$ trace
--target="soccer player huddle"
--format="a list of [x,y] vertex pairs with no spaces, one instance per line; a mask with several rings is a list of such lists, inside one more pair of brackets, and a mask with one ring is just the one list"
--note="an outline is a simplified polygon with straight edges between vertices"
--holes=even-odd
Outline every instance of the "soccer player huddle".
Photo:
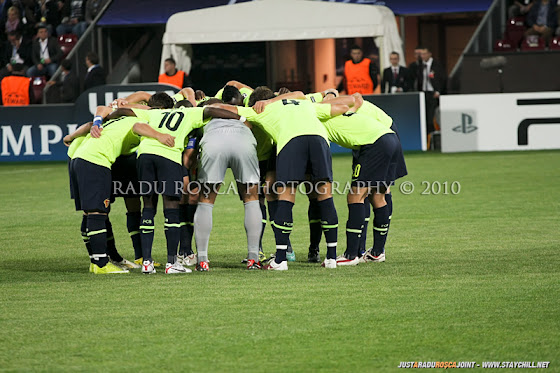
[[[321,266],[327,268],[385,261],[385,246],[392,213],[391,187],[395,180],[408,174],[395,124],[386,113],[357,94],[342,97],[335,89],[305,95],[282,88],[277,93],[266,87],[251,88],[237,81],[230,81],[213,98],[187,87],[172,97],[162,92],[151,95],[145,92],[137,92],[106,107],[98,107],[93,121],[85,124],[63,139],[68,147],[70,190],[77,211],[83,211],[81,233],[90,258],[90,272],[97,274],[126,273],[136,268],[147,274],[155,273],[160,264],[153,260],[154,219],[160,194],[162,198],[167,253],[166,274],[181,274],[193,272],[187,267],[194,266],[199,271],[209,271],[208,247],[212,226],[213,207],[228,167],[232,170],[245,211],[244,223],[247,237],[246,269],[287,270],[289,261],[296,261],[290,241],[293,224],[292,212],[298,185],[304,183],[309,203],[309,262],[320,263],[319,244],[324,233],[327,251]],[[346,225],[346,251],[337,257],[338,218],[332,194],[333,171],[329,141],[353,150],[352,180],[347,197],[349,215]],[[134,249],[135,261],[126,260],[117,251],[109,216],[111,204],[118,197],[123,197],[127,211],[127,227]],[[267,209],[276,243],[276,252],[268,258],[263,254],[262,241],[267,221]],[[373,205],[373,247],[366,251],[366,240],[370,212]],[[194,235],[196,254],[192,244]]]

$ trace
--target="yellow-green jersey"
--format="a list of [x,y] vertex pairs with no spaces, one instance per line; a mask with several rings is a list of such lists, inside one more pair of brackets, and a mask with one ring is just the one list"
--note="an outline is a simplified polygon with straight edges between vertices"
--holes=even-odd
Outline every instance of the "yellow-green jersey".
[[281,151],[284,146],[292,139],[299,136],[308,135],[319,135],[328,141],[328,134],[325,128],[318,118],[325,120],[330,118],[331,105],[327,104],[316,105],[307,100],[301,100],[283,99],[267,105],[265,109],[261,114],[257,114],[252,108],[246,108],[238,107],[238,114],[247,118],[247,120],[262,128],[277,145],[277,154]]
[[[245,87],[241,87],[243,88],[239,89],[240,92],[243,97],[243,105],[248,108],[249,98],[253,91],[252,89]],[[224,89],[223,88],[218,91],[214,97],[219,99],[222,100],[223,91]]]
[[174,103],[174,104],[185,99],[185,98],[181,92],[179,92],[177,93],[171,97]]
[[314,93],[306,94],[305,96],[307,100],[309,100],[314,103],[319,103],[323,101],[323,94],[320,92],[316,92],[318,93]]
[[206,123],[203,119],[204,108],[188,108],[182,107],[175,109],[169,109],[133,110],[137,116],[138,121],[147,123],[156,130],[162,133],[168,134],[175,137],[175,147],[169,147],[161,143],[156,139],[145,137],[142,138],[137,151],[138,155],[145,154],[154,154],[171,160],[182,165],[182,153],[187,144],[189,133],[195,129],[203,127]]
[[257,148],[256,146],[258,160],[263,161],[269,159],[273,152],[274,143],[272,139],[262,128],[257,126],[252,126],[252,132],[257,142]]
[[73,154],[72,159],[79,158],[104,167],[111,168],[117,157],[127,154],[131,154],[140,142],[140,137],[133,132],[132,128],[137,121],[136,117],[120,117],[104,123],[102,132],[99,138],[94,138],[89,135],[86,138]]
[[378,121],[367,115],[351,112],[322,121],[328,133],[329,140],[343,147],[351,149],[357,149],[362,145],[372,144],[385,134],[394,132],[388,128],[385,124]]
[[82,136],[81,136],[74,139],[70,145],[67,152],[68,157],[72,159],[74,154],[78,148],[86,139],[86,135]]
[[361,107],[356,112],[368,116],[376,120],[388,128],[390,128],[393,122],[392,118],[388,115],[381,109],[375,105],[368,101],[364,99]]

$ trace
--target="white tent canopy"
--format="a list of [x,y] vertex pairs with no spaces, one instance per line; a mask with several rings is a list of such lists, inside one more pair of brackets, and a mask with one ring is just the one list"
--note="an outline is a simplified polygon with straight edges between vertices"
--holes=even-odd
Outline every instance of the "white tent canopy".
[[163,73],[163,59],[172,54],[181,68],[190,71],[190,62],[185,47],[190,44],[294,40],[304,40],[359,37],[374,37],[380,52],[381,67],[389,65],[389,52],[396,51],[402,56],[402,46],[393,12],[388,7],[318,1],[288,0],[271,0],[267,1],[254,1],[177,13],[169,18],[163,40],[162,62],[161,67]]

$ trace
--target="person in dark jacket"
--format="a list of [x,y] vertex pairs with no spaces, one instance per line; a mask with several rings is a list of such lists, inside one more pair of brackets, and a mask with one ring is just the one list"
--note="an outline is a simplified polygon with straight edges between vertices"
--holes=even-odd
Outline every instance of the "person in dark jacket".
[[547,44],[548,44],[558,25],[558,21],[556,11],[556,1],[548,0],[536,0],[530,10],[527,16],[527,24],[529,28],[524,35],[528,36],[535,35],[543,38]]
[[89,52],[86,57],[86,64],[88,68],[85,78],[84,83],[84,91],[97,86],[106,84],[106,78],[104,69],[99,65],[99,58],[95,52]]
[[37,29],[37,37],[32,44],[32,56],[33,66],[27,70],[27,76],[31,77],[47,75],[48,77],[52,77],[56,71],[63,55],[63,53],[55,37],[49,37],[48,29],[46,24],[40,24]]

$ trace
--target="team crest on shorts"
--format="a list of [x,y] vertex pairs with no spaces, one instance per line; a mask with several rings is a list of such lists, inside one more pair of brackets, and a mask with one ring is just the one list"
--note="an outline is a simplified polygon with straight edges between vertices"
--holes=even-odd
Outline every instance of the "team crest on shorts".
[[103,201],[105,208],[108,208],[110,204],[110,200],[108,199],[106,199]]

